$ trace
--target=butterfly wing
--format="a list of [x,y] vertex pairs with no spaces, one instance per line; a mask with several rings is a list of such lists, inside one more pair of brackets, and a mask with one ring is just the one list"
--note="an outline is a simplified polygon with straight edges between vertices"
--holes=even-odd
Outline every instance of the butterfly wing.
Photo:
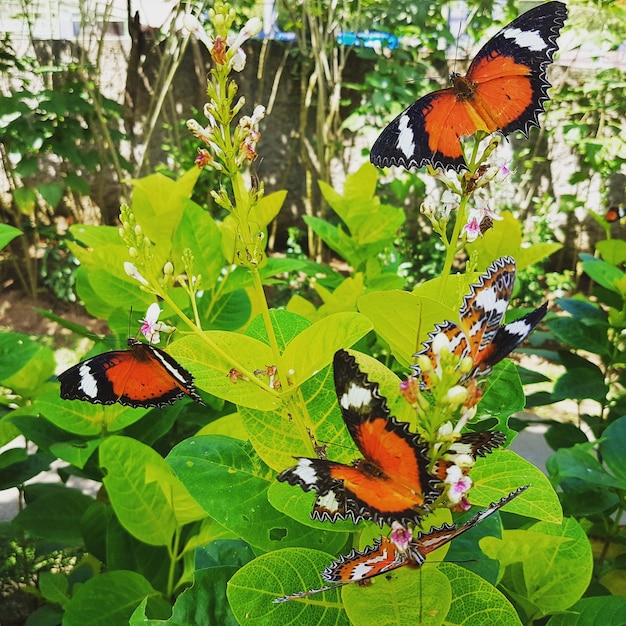
[[118,377],[126,379],[133,367],[133,360],[129,356],[129,350],[120,350],[102,353],[77,364],[58,375],[60,383],[60,398],[71,400],[76,399],[98,404],[110,405],[115,403],[119,397],[114,392],[106,374],[110,370],[116,371]]
[[501,30],[481,49],[472,62],[466,78],[477,85],[472,105],[489,127],[490,132],[497,130],[506,135],[518,130],[527,135],[531,126],[539,126],[538,115],[544,111],[544,104],[549,98],[547,94],[550,84],[546,76],[547,67],[551,63],[558,48],[556,41],[567,17],[567,8],[562,2],[546,2],[520,16]]
[[466,168],[460,141],[461,137],[473,135],[480,130],[490,133],[498,130],[506,135],[519,129],[526,134],[531,126],[538,126],[538,115],[543,112],[550,84],[546,77],[546,70],[557,49],[556,40],[567,16],[567,9],[562,2],[547,2],[525,13],[500,31],[480,50],[470,66],[467,76],[452,75],[452,88],[435,91],[421,98],[396,117],[382,132],[371,149],[370,161],[380,167],[401,166],[407,169],[421,167],[426,164],[458,171]]
[[333,477],[343,482],[348,507],[354,507],[355,515],[381,523],[418,521],[428,510],[426,505],[436,499],[440,492],[436,487],[436,480],[428,471],[428,448],[418,435],[410,432],[406,423],[399,422],[390,415],[385,398],[380,395],[378,384],[371,382],[359,368],[353,356],[342,349],[335,354],[334,363],[335,386],[343,418],[352,437],[364,458],[352,467],[333,473]]
[[498,501],[489,505],[486,509],[482,510],[464,524],[460,526],[444,524],[425,533],[420,532],[414,542],[416,545],[411,552],[417,552],[425,557],[429,553],[439,548],[461,534],[466,532],[494,513],[523,492],[531,485],[526,485],[520,487]]
[[195,389],[192,375],[161,349],[133,340],[129,340],[129,350],[107,352],[88,359],[67,370],[58,376],[61,383],[60,394],[62,399],[77,399],[99,404],[109,405],[116,403],[133,407],[163,407],[187,395],[197,402],[204,404]]
[[496,334],[507,310],[514,286],[516,271],[515,260],[511,257],[506,256],[493,261],[477,282],[470,287],[470,291],[465,297],[460,312],[460,323],[470,345],[470,354],[475,362],[481,361],[480,354],[484,349],[490,345]]
[[[322,578],[329,582],[337,582],[341,583],[362,581],[371,578],[400,567],[408,563],[411,559],[407,554],[400,552],[394,543],[387,537],[383,536],[375,540],[373,546],[367,546],[362,552],[354,549],[346,555],[342,555],[322,572]],[[425,559],[421,558],[415,565],[421,565]]]
[[506,357],[524,341],[536,326],[543,318],[547,312],[548,303],[546,302],[535,310],[514,321],[499,327],[491,343],[482,350],[475,361],[476,370],[482,375],[489,372],[494,365]]

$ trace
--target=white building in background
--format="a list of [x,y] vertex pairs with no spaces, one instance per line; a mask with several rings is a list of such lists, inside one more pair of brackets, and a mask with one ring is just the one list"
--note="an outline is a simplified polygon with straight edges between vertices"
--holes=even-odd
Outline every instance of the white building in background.
[[[28,40],[31,35],[34,40],[76,40],[84,36],[86,28],[91,34],[97,29],[106,38],[129,39],[127,24],[127,0],[32,0],[28,4],[26,20],[23,9],[23,2],[19,0],[5,0],[0,11],[0,32],[9,33],[14,42]],[[141,25],[158,28],[165,24],[175,8],[179,4],[178,0],[130,0],[132,16],[139,11]],[[29,34],[29,21],[33,32]]]

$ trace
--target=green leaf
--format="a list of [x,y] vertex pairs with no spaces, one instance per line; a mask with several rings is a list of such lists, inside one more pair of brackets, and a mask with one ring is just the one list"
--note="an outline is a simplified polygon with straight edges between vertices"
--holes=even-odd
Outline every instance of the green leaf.
[[55,485],[45,485],[46,492],[28,503],[26,507],[17,515],[14,522],[34,536],[56,541],[62,542],[68,545],[82,545],[82,536],[80,532],[80,523],[83,515],[93,502],[92,498],[77,490]]
[[551,459],[550,471],[552,479],[559,483],[568,478],[576,478],[592,486],[602,486],[610,488],[623,488],[621,481],[609,474],[599,462],[596,457],[590,443],[585,444],[577,444],[570,448],[560,448]]
[[604,376],[596,365],[589,363],[589,367],[568,369],[565,373],[558,378],[554,386],[552,394],[552,402],[557,402],[566,399],[582,400],[591,399],[603,403],[607,396],[609,389],[604,380]]
[[342,595],[345,609],[353,624],[365,626],[392,626],[398,624],[422,624],[426,626],[438,626],[444,623],[450,608],[454,591],[446,575],[439,568],[426,565],[417,571],[409,567],[401,568],[387,576],[380,576],[373,580],[371,585],[364,587],[357,585],[347,585],[343,588]]
[[65,189],[65,185],[57,182],[52,182],[50,183],[41,183],[37,185],[37,190],[43,198],[50,206],[54,210],[62,199]]
[[610,265],[618,266],[622,264],[626,261],[626,241],[619,239],[605,239],[607,240],[598,241],[595,245],[596,248],[606,262],[612,264]]
[[54,461],[54,457],[50,454],[39,451],[37,453],[29,455],[27,459],[11,463],[4,468],[0,470],[0,491],[14,487],[18,487],[41,472],[50,470],[50,464]]
[[569,609],[583,594],[591,580],[593,561],[590,543],[584,531],[575,519],[568,518],[560,525],[541,521],[529,529],[504,531],[502,540],[491,537],[481,540],[481,547],[488,556],[498,559],[506,569],[500,585],[504,591],[534,619]]
[[38,577],[38,587],[43,597],[49,602],[63,606],[69,599],[69,584],[67,576],[63,573],[41,572]]
[[161,624],[172,626],[237,626],[237,622],[234,617],[226,597],[226,583],[237,570],[236,566],[223,566],[197,570],[194,574],[194,582],[192,586],[184,590],[177,598],[173,608],[171,617],[166,620],[148,619],[145,615],[145,600],[135,611],[130,620],[130,626],[157,626]]
[[53,443],[50,447],[50,451],[60,459],[65,461],[79,468],[84,468],[87,462],[104,439],[99,438],[90,440],[81,440],[70,442],[63,442]]
[[259,202],[253,207],[250,213],[250,220],[256,223],[262,228],[266,228],[270,223],[278,214],[283,205],[287,195],[287,190],[281,190],[263,196]]
[[561,248],[561,244],[544,242],[525,247],[522,243],[522,226],[510,211],[501,211],[500,216],[504,219],[494,221],[494,226],[481,237],[466,246],[469,254],[478,253],[478,267],[485,268],[495,259],[504,256],[509,255],[515,258],[518,271],[534,264],[549,256]]
[[218,435],[192,437],[175,446],[166,459],[189,491],[211,517],[251,545],[264,550],[271,550],[281,546],[314,545],[334,550],[342,546],[345,541],[340,534],[315,530],[301,525],[274,509],[267,501],[267,489],[275,479],[275,473],[261,461],[248,442]]
[[101,467],[107,471],[103,481],[112,505],[121,523],[133,536],[150,545],[170,546],[176,528],[192,521],[202,519],[206,514],[193,499],[162,457],[151,448],[135,440],[125,437],[113,436],[101,444],[99,451]]
[[603,287],[614,292],[621,293],[615,284],[624,279],[624,272],[608,262],[585,255],[583,262],[583,269],[590,278]]
[[33,213],[37,200],[37,196],[34,189],[26,187],[18,187],[13,190],[13,197],[16,204],[21,213],[25,215],[30,215]]
[[189,247],[194,257],[194,273],[202,275],[203,284],[211,287],[215,284],[226,261],[222,253],[221,243],[222,235],[216,223],[208,212],[195,203],[190,201],[186,206],[179,223],[173,234],[172,247],[172,259],[175,269],[175,274],[184,272],[181,256],[184,249]]
[[523,410],[525,406],[525,395],[516,366],[513,362],[508,360],[497,364],[490,375],[479,405],[479,411],[487,413],[497,418],[501,426],[506,426],[508,417],[515,413]]
[[14,239],[22,234],[22,231],[8,224],[0,224],[0,250],[6,246]]
[[[275,361],[269,346],[255,339],[236,333],[221,331],[208,331],[203,334],[208,340],[203,341],[193,334],[172,343],[168,351],[181,365],[193,373],[197,387],[240,406],[269,410],[281,404],[279,398],[268,392],[259,384],[253,372],[258,369],[263,369]],[[235,384],[230,380],[229,373],[234,367],[245,375],[245,379],[239,379]]]
[[348,348],[365,336],[372,329],[372,324],[365,316],[358,313],[336,313],[322,319],[305,329],[290,341],[286,347],[283,356],[283,364],[287,371],[293,371],[293,385],[299,385],[331,362],[335,352],[341,348]]
[[77,587],[71,600],[66,606],[63,622],[64,626],[128,626],[129,620],[136,607],[148,596],[150,602],[156,602],[162,607],[163,603],[158,592],[148,583],[144,577],[134,572],[118,570],[93,577]]
[[496,624],[511,626],[521,626],[521,622],[515,609],[507,598],[497,589],[479,576],[460,566],[452,563],[443,563],[439,565],[439,570],[446,575],[453,592],[451,607],[445,619],[446,626],[472,624],[472,626],[490,626]]
[[289,594],[321,587],[327,584],[321,579],[320,572],[334,559],[329,554],[315,550],[299,548],[287,548],[262,555],[244,566],[234,574],[228,584],[227,595],[235,616],[240,624],[244,623],[256,626],[271,626],[279,624],[303,624],[319,626],[349,626],[350,622],[342,606],[339,588],[323,592],[315,596],[283,603],[274,603],[274,599]]
[[114,432],[122,429],[142,418],[149,409],[125,407],[117,404],[108,406],[97,405],[79,400],[61,400],[58,395],[58,390],[41,396],[34,401],[29,413],[35,412],[40,414],[57,427],[74,434],[88,437],[99,436],[105,431]]
[[604,596],[600,597],[586,597],[581,599],[568,609],[567,613],[559,615],[553,615],[547,623],[547,626],[588,626],[595,624],[606,626],[622,626],[624,622],[624,615],[626,615],[626,597]]
[[0,333],[0,383],[25,398],[32,398],[41,392],[41,388],[54,373],[56,363],[53,351],[48,347],[25,335],[18,333]]
[[373,324],[376,332],[384,341],[388,343],[393,354],[403,366],[407,367],[414,363],[413,354],[419,350],[422,342],[427,339],[428,332],[432,331],[437,323],[446,319],[458,320],[458,312],[453,309],[440,304],[429,297],[401,291],[392,290],[365,294],[360,299],[358,304],[360,312],[367,316]]
[[609,354],[610,348],[609,342],[607,336],[608,324],[599,325],[594,323],[586,323],[579,319],[571,317],[558,317],[548,321],[547,325],[558,340],[576,349],[583,349],[596,354],[605,355]]
[[626,466],[624,463],[624,452],[626,449],[626,416],[623,416],[610,424],[604,432],[600,444],[600,452],[604,462],[610,471],[621,483],[621,490],[626,490]]
[[562,522],[562,512],[558,497],[546,476],[532,464],[510,450],[502,450],[496,449],[486,457],[479,457],[470,474],[474,484],[471,494],[472,504],[485,507],[507,495],[522,485],[531,484],[530,488],[505,506],[505,510],[556,524]]

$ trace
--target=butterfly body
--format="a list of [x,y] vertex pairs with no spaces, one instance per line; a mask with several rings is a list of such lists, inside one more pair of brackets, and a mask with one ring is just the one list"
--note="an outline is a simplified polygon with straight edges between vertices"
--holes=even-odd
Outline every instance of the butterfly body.
[[566,6],[560,2],[547,2],[525,13],[505,27],[483,46],[472,62],[465,77],[455,72],[451,76],[452,87],[435,91],[422,97],[404,111],[385,128],[372,147],[370,159],[378,167],[401,166],[408,169],[429,164],[435,167],[450,168],[456,170],[467,169],[460,140],[479,131],[490,133],[498,131],[505,136],[518,130],[527,135],[530,128],[538,125],[538,115],[543,112],[550,84],[546,77],[547,66],[551,63],[557,49],[556,40],[567,16]]
[[116,403],[133,407],[162,407],[186,396],[203,405],[202,399],[196,392],[192,375],[164,351],[152,345],[146,344],[133,339],[128,339],[129,350],[118,350],[102,353],[77,364],[59,375],[58,378],[61,384],[60,395],[62,399],[78,399],[97,404],[109,405]]

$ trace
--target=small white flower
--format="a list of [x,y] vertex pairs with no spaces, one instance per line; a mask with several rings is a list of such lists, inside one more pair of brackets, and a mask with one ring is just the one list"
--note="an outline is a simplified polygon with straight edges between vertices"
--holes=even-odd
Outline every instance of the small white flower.
[[246,57],[245,53],[242,48],[239,47],[233,56],[230,61],[230,66],[235,72],[240,72],[244,69],[246,61]]
[[460,467],[456,464],[451,466],[447,470],[447,476],[443,483],[448,485],[447,497],[450,503],[454,505],[459,504],[467,491],[472,487],[472,479],[464,475]]
[[210,52],[213,47],[213,42],[209,36],[208,36],[197,17],[190,13],[189,13],[184,16],[183,21],[184,28],[185,28],[196,37],[199,41],[205,45]]
[[128,262],[124,262],[123,266],[126,273],[129,277],[133,278],[145,286],[149,285],[148,281],[142,276],[134,264]]

